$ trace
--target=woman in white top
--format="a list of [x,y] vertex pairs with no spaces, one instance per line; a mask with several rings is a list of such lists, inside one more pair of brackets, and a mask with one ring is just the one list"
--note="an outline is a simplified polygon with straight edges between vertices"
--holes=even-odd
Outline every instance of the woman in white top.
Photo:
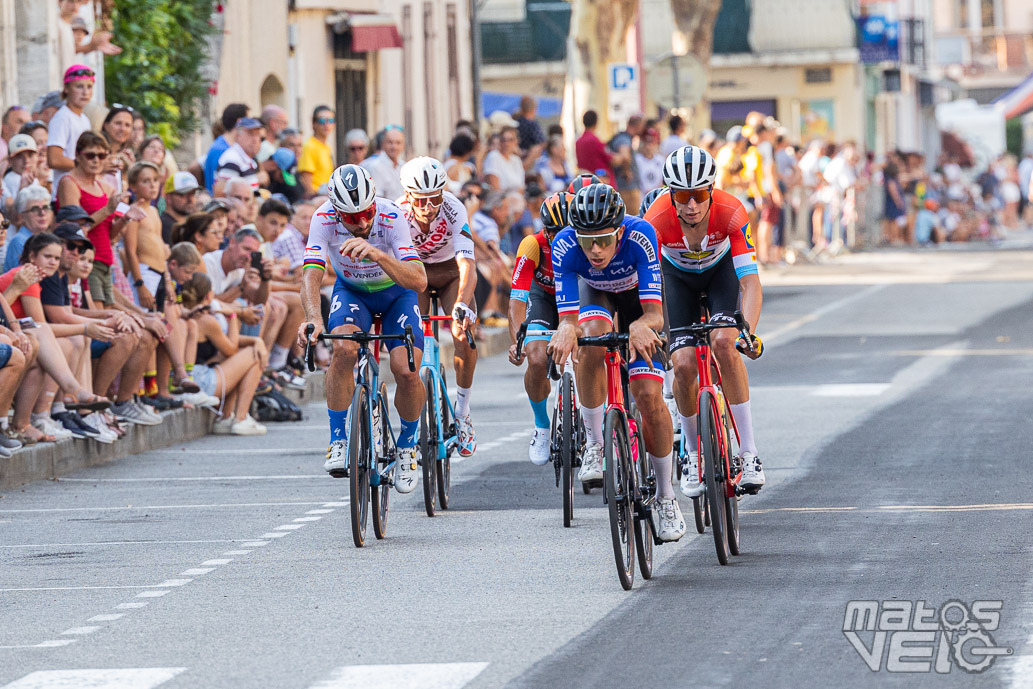
[[525,171],[524,164],[519,154],[517,128],[507,126],[502,128],[499,137],[499,148],[488,153],[484,161],[483,173],[487,182],[491,189],[505,192],[512,191],[523,191],[525,186]]
[[463,184],[475,176],[475,167],[472,159],[477,143],[469,136],[461,132],[453,138],[449,145],[449,157],[444,161],[443,166],[447,176],[446,187],[451,193],[458,195],[462,188]]
[[535,165],[535,171],[541,176],[545,186],[546,194],[566,190],[572,178],[572,174],[567,159],[566,149],[561,136],[554,136],[549,138],[545,152],[537,161]]
[[53,185],[52,198],[56,200],[59,180],[75,167],[76,145],[81,134],[91,129],[90,119],[82,112],[92,98],[95,78],[93,70],[83,64],[74,64],[65,71],[62,95],[65,99],[65,104],[55,114],[49,123],[46,158],[53,173]]

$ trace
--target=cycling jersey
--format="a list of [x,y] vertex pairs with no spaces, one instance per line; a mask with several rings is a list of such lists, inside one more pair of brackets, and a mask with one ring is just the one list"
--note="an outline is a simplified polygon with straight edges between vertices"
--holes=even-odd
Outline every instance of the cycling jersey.
[[655,227],[661,254],[666,262],[683,271],[701,273],[714,267],[730,250],[737,278],[758,273],[755,250],[749,224],[749,219],[741,202],[730,194],[714,188],[706,233],[698,251],[690,249],[683,234],[681,224],[672,200],[669,194],[661,195],[650,207],[644,218]]
[[465,206],[455,195],[448,191],[443,191],[443,202],[438,215],[425,232],[420,226],[406,200],[400,198],[399,205],[409,226],[412,243],[424,263],[440,263],[456,258],[463,258],[474,260],[474,245]]
[[515,266],[513,273],[510,299],[526,302],[532,282],[540,286],[550,294],[555,294],[555,286],[552,263],[551,246],[544,230],[535,234],[526,236],[522,239],[518,247]]
[[[328,200],[320,206],[313,216],[304,257],[304,267],[325,270],[328,255],[339,282],[343,282],[350,290],[370,293],[384,290],[395,285],[394,281],[386,274],[378,263],[368,260],[357,261],[351,257],[342,255],[340,249],[345,242],[355,236],[339,222],[333,207]],[[401,209],[389,200],[376,198],[376,215],[367,240],[370,244],[402,261],[419,261],[420,257],[412,244]]]
[[637,288],[638,299],[643,303],[662,303],[662,279],[655,230],[649,223],[637,217],[628,215],[623,222],[623,234],[616,253],[611,262],[602,270],[592,268],[584,252],[577,243],[574,230],[569,228],[565,229],[558,234],[552,245],[552,252],[558,312],[562,315],[579,311],[578,278],[597,290],[604,292],[619,293]]

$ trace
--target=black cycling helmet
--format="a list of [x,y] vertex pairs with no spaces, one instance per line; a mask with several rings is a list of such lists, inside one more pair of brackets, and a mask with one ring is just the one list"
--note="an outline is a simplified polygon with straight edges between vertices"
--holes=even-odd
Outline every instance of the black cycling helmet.
[[624,202],[615,189],[605,184],[592,184],[582,188],[575,193],[569,205],[568,218],[569,224],[577,231],[591,232],[619,227],[623,222],[626,212]]
[[599,177],[594,174],[588,173],[579,173],[570,183],[567,189],[568,193],[575,194],[579,189],[592,184],[599,184],[603,182]]
[[644,217],[646,214],[649,208],[656,199],[669,188],[662,186],[649,191],[643,198],[639,210],[639,216]]
[[569,203],[573,195],[565,191],[563,192],[556,192],[547,197],[542,204],[540,208],[540,219],[545,230],[549,232],[556,232],[564,228],[568,223],[568,211]]

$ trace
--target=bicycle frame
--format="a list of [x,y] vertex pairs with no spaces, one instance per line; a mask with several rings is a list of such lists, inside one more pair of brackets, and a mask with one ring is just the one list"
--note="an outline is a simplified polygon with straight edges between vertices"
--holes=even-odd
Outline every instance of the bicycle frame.
[[[423,316],[424,330],[424,348],[420,368],[421,376],[423,369],[429,369],[434,381],[434,389],[433,393],[435,405],[439,405],[444,398],[452,418],[456,418],[453,404],[449,398],[440,370],[440,346],[437,340],[437,331],[436,322],[453,320],[451,316],[444,316],[433,315]],[[438,446],[437,457],[438,461],[442,461],[458,444],[458,435],[454,434],[446,438],[445,430],[442,423],[442,418],[436,414]]]
[[[701,339],[695,348],[699,383],[699,390],[697,396],[697,413],[702,413],[700,403],[705,393],[709,393],[715,417],[718,421],[724,417],[723,410],[718,408],[718,404],[727,405],[721,386],[721,377],[720,370],[708,341]],[[728,436],[723,430],[718,436],[719,451],[725,459],[725,477],[731,476],[731,468],[728,463],[731,455]],[[734,497],[742,474],[740,473],[733,479],[726,479],[726,489],[727,497]],[[731,422],[737,444],[739,440],[739,433],[734,418],[729,412],[727,417]],[[697,435],[697,452],[702,456],[701,440]],[[711,377],[712,370],[716,380]]]

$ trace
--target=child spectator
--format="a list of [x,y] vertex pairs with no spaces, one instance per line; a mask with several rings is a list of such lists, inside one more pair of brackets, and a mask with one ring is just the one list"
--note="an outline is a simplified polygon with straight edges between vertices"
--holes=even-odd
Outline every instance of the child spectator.
[[126,222],[124,233],[126,271],[136,290],[138,303],[145,309],[153,311],[156,307],[155,294],[165,271],[169,250],[162,237],[162,223],[157,210],[151,203],[158,198],[160,173],[156,165],[146,160],[133,164],[129,172],[128,181],[130,188],[136,199],[132,205],[144,217]]

